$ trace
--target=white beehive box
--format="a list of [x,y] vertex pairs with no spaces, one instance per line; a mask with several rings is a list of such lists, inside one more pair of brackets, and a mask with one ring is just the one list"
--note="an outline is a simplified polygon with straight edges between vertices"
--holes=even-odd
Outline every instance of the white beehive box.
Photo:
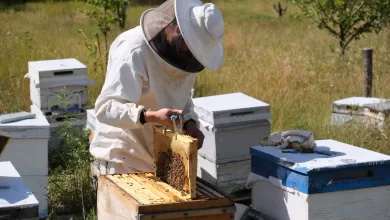
[[[82,114],[72,115],[73,116],[71,122],[72,126],[86,126],[87,114],[85,113]],[[61,119],[58,119],[62,117],[60,116],[57,117],[45,116],[49,123],[51,128],[57,128],[64,123],[63,122]],[[44,114],[37,106],[33,105],[30,106],[31,113],[37,114],[44,115]]]
[[[50,116],[45,116],[48,121],[50,125],[50,130],[49,149],[52,149],[57,148],[60,146],[61,140],[56,132],[57,132],[60,126],[64,124],[64,123],[65,122],[57,120],[59,119],[58,117]],[[86,124],[86,114],[80,114],[75,116],[77,116],[77,117],[70,121],[72,127],[79,128],[83,128]],[[44,115],[44,113],[36,106],[31,104],[30,108],[32,113],[39,115]]]
[[11,162],[8,161],[4,162],[0,162],[0,219],[31,219],[39,220],[39,202],[33,194],[28,186],[24,182],[22,178],[19,173],[15,169]]
[[0,161],[10,161],[21,176],[26,184],[31,190],[39,202],[39,213],[40,217],[46,217],[48,214],[47,205],[48,169],[48,142],[50,135],[49,124],[43,115],[37,115],[35,119],[29,119],[12,123],[0,124],[0,131],[11,138],[0,159]]
[[57,97],[57,93],[64,89],[67,93],[72,93],[72,97],[69,99],[67,104],[71,106],[76,105],[85,111],[86,109],[88,93],[87,90],[87,86],[95,83],[92,81],[88,80],[87,67],[77,60],[72,58],[73,59],[44,60],[46,61],[34,61],[28,62],[28,72],[25,77],[30,78],[30,96],[32,103],[42,110],[46,114],[50,114],[51,110],[51,107],[63,104]]
[[248,177],[250,170],[251,162],[250,160],[246,160],[221,164],[217,164],[199,155],[198,156],[198,161],[197,176],[203,179],[217,187],[227,195],[232,196],[237,192],[242,191],[247,189],[246,185]]
[[390,101],[386,101],[388,102],[384,102],[373,104],[368,104],[364,105],[364,109],[365,121],[369,124],[376,126],[380,129],[383,130],[384,127],[388,122],[390,114]]
[[372,104],[379,103],[386,101],[386,100],[378,98],[356,97],[351,97],[349,98],[343,99],[335,101],[332,106],[332,115],[331,124],[336,125],[341,125],[349,121],[356,121],[360,122],[365,123],[364,110],[364,105],[368,104]]
[[250,159],[249,148],[260,141],[270,133],[270,105],[242,93],[227,94],[197,98],[193,98],[194,110],[198,116],[201,123],[201,128],[205,135],[204,146],[199,150],[199,154],[218,164],[241,160]]
[[257,143],[270,134],[271,126],[270,117],[270,107],[268,104],[241,93],[228,94],[197,98],[193,99],[194,106],[194,110],[198,116],[200,123],[200,129],[205,136],[202,148],[198,152],[198,176],[212,183],[229,194],[242,189],[245,184],[247,178],[250,170],[250,157],[249,148]]
[[32,103],[42,110],[46,115],[51,115],[52,111],[52,107],[60,107],[64,105],[63,101],[60,100],[57,95],[62,92],[71,93],[72,95],[67,102],[68,107],[77,106],[81,109],[85,111],[87,104],[88,97],[88,93],[87,86],[73,85],[58,86],[51,88],[44,89],[40,88],[35,88],[30,85],[30,95]]
[[292,219],[307,220],[319,220],[344,219],[365,220],[369,219],[376,220],[390,220],[390,156],[368,150],[332,140],[316,140],[318,151],[329,151],[332,156],[313,153],[283,153],[281,149],[274,147],[255,146],[251,148],[252,162],[251,172],[259,176],[258,180],[252,187],[252,207],[256,210],[278,220],[288,220]]

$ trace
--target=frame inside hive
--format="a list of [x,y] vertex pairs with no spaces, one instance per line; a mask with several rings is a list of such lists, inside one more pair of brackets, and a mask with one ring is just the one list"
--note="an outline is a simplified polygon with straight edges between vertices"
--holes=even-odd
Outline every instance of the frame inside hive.
[[155,173],[150,172],[148,173],[134,173],[126,174],[106,175],[105,177],[114,183],[123,190],[136,200],[142,205],[169,204],[173,203],[190,202],[203,201],[221,199],[227,199],[225,195],[215,189],[211,188],[210,184],[198,178],[195,179],[195,184],[198,186],[195,193],[195,197],[192,199],[185,195],[183,195],[181,191],[174,188],[168,184],[162,181],[154,175]]
[[171,130],[166,129],[160,126],[154,126],[154,150],[155,174],[159,179],[182,193],[182,196],[188,199],[192,199],[196,198],[196,189],[197,167],[197,147],[198,143],[197,139],[191,137],[183,134],[176,133]]

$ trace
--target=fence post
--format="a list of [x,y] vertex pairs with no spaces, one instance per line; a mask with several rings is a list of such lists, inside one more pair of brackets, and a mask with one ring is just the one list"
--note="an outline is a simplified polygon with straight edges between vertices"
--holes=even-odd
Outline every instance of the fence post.
[[372,86],[373,82],[372,75],[372,58],[373,50],[370,48],[364,48],[363,50],[364,68],[364,76],[365,74],[364,81],[364,93],[365,97],[371,97],[372,95]]

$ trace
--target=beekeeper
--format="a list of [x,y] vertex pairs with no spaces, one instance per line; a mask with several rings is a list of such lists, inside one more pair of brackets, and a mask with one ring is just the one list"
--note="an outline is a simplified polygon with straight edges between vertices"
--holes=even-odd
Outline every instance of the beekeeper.
[[204,136],[200,130],[197,116],[194,112],[190,94],[195,82],[197,74],[205,68],[216,70],[223,64],[223,50],[222,41],[224,33],[224,22],[221,13],[213,3],[204,4],[199,0],[168,0],[157,8],[148,10],[143,13],[140,20],[140,25],[121,34],[115,39],[110,48],[106,77],[102,90],[95,103],[96,127],[90,147],[90,153],[97,159],[93,168],[94,175],[114,174],[137,172],[149,172],[154,170],[153,147],[153,134],[152,125],[157,124],[173,128],[173,123],[170,119],[170,115],[181,115],[184,120],[184,131],[189,135],[198,139],[201,147]]

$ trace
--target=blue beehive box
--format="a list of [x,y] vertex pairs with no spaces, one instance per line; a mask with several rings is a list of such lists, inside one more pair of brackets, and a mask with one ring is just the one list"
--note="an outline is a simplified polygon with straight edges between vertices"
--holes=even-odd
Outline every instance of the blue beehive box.
[[390,219],[390,156],[332,140],[318,140],[316,151],[327,151],[330,155],[314,153],[301,153],[294,151],[290,153],[284,153],[276,147],[258,146],[251,147],[250,151],[252,159],[251,172],[258,176],[261,180],[253,186],[252,203],[254,209],[277,219],[297,219],[301,220],[310,219]]

